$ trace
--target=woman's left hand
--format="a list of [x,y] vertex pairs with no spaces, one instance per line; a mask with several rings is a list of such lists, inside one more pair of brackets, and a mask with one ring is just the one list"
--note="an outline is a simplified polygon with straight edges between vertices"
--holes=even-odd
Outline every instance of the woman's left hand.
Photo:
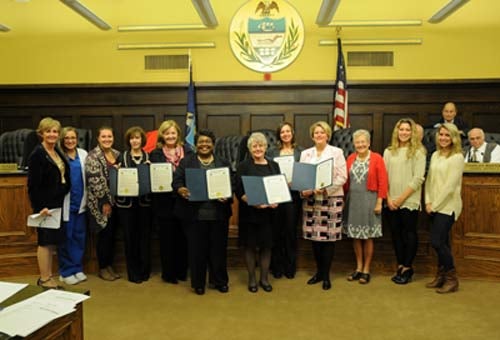
[[381,214],[382,210],[382,203],[378,201],[377,202],[374,209],[374,213],[378,215]]
[[190,194],[188,189],[185,187],[180,187],[177,191],[178,194],[182,197],[186,199],[188,199]]

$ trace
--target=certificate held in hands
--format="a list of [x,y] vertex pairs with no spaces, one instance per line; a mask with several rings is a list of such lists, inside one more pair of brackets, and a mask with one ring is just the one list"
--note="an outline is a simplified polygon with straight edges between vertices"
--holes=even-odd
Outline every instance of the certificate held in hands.
[[293,178],[292,177],[291,189],[299,191],[321,189],[333,185],[333,158],[331,158],[316,164],[300,163],[294,163]]
[[220,168],[208,169],[186,168],[185,177],[186,175],[186,186],[190,192],[189,201],[205,201],[219,199],[230,198],[232,195],[230,175],[230,171],[228,167],[224,167]]
[[278,203],[291,202],[291,197],[290,192],[286,178],[284,174],[277,175],[274,175],[262,177],[256,176],[241,176],[248,205],[257,205],[266,204],[266,205]]
[[110,176],[110,190],[112,195],[124,197],[136,197],[151,193],[150,185],[149,170],[149,165],[145,164],[140,164],[135,168],[111,168],[109,172]]

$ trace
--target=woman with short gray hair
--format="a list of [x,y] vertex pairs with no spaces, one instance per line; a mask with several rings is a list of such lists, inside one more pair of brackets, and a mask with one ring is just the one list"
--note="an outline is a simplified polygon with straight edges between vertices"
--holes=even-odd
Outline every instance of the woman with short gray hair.
[[242,176],[260,176],[262,177],[279,174],[280,170],[277,163],[265,157],[268,142],[262,133],[256,132],[249,137],[247,145],[250,153],[250,157],[239,164],[237,171],[237,177],[236,194],[240,203],[239,218],[239,244],[244,248],[245,260],[248,272],[248,290],[253,293],[257,292],[258,288],[255,272],[257,247],[259,252],[260,274],[259,284],[264,291],[268,292],[272,291],[272,287],[268,280],[268,275],[271,258],[272,239],[273,235],[272,229],[274,221],[277,204],[252,206],[247,204],[247,197],[242,181]]

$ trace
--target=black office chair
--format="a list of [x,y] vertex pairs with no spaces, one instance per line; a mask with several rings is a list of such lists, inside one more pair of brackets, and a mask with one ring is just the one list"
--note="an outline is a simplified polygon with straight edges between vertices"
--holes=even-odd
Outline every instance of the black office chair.
[[343,150],[345,159],[351,154],[355,152],[353,141],[353,137],[352,135],[354,131],[350,128],[344,128],[346,129],[341,129],[333,132],[330,142],[331,145],[338,147]]

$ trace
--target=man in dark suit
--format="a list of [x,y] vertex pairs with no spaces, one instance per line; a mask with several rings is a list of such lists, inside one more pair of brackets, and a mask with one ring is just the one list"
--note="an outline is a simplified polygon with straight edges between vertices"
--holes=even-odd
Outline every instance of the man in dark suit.
[[440,124],[445,123],[452,123],[456,125],[460,133],[462,138],[466,138],[468,127],[464,120],[460,116],[456,116],[458,112],[456,106],[453,102],[448,102],[443,106],[442,113],[442,117],[433,127],[437,128]]

